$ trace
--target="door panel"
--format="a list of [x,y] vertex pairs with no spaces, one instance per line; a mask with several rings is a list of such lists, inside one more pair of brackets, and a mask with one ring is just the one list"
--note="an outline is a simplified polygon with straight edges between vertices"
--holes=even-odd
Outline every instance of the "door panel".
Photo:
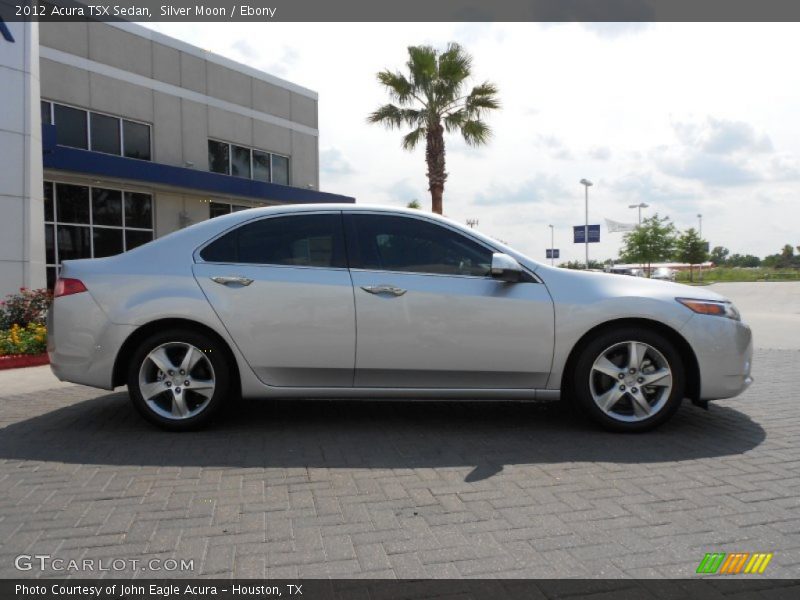
[[[548,293],[543,285],[535,283],[505,283],[487,278],[459,277],[366,271],[352,271],[358,318],[356,368],[356,387],[532,388],[544,387],[550,372],[553,343],[553,307]],[[406,290],[402,296],[371,294],[360,288],[386,284]]]
[[[199,253],[207,261],[194,264],[194,275],[209,301],[245,358],[263,383],[275,386],[308,387],[349,387],[353,386],[355,345],[355,313],[351,277],[345,266],[341,216],[339,212],[331,214],[305,214],[301,216],[276,217],[246,224],[213,242]],[[282,264],[258,264],[269,261]]]
[[[544,387],[550,372],[554,338],[554,315],[552,301],[544,285],[530,281],[507,283],[475,274],[487,271],[492,251],[460,233],[426,221],[419,226],[412,217],[361,214],[346,215],[345,219],[355,296],[357,320],[356,387],[526,389]],[[427,269],[438,274],[399,272],[404,270]]]

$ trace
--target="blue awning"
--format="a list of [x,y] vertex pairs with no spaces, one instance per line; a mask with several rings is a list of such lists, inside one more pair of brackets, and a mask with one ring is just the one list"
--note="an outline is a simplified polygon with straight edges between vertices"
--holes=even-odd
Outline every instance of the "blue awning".
[[189,189],[201,193],[243,197],[256,201],[267,201],[289,203],[355,203],[355,198],[337,194],[258,181],[188,168],[175,166],[57,145],[54,125],[42,124],[43,164],[45,169],[59,170],[96,177],[108,177],[149,184],[162,185]]

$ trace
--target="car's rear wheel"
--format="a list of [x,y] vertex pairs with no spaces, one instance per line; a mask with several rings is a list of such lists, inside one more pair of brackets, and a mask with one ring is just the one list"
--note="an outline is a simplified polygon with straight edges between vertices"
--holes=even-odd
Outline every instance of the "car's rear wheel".
[[223,403],[231,391],[230,368],[221,345],[206,335],[194,331],[177,329],[160,332],[145,339],[138,347],[130,364],[127,383],[131,400],[138,411],[149,421],[165,429],[177,431],[194,429],[207,424]]
[[607,429],[624,432],[647,431],[667,421],[681,405],[685,389],[685,367],[674,345],[664,336],[652,330],[629,327],[603,333],[586,345],[578,358],[573,375],[573,391],[577,401],[586,414]]

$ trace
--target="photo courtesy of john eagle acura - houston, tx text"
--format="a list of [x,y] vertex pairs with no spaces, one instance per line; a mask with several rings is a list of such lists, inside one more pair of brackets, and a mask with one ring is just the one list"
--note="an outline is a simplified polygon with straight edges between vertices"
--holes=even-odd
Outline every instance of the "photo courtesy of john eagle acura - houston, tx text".
[[420,211],[347,204],[310,204],[250,209],[232,213],[182,229],[120,255],[63,262],[48,319],[48,348],[52,370],[62,380],[108,389],[127,385],[132,403],[145,418],[166,429],[185,430],[207,424],[234,396],[284,398],[402,398],[536,400],[569,399],[603,427],[619,431],[644,431],[667,421],[687,398],[698,404],[739,395],[751,382],[752,333],[730,301],[709,290],[669,282],[561,269],[541,264],[488,237],[452,221]]

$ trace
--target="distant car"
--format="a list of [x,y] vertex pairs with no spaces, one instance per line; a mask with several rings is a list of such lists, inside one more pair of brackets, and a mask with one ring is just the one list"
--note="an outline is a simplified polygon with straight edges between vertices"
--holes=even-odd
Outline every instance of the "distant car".
[[672,281],[675,281],[676,277],[676,271],[667,267],[659,267],[654,270],[652,275],[652,279]]
[[607,268],[606,272],[614,274],[626,275],[636,277],[642,277],[645,275],[643,270],[638,268],[624,267],[612,267]]
[[751,332],[730,302],[712,291],[675,284],[548,267],[464,226],[421,211],[357,205],[288,205],[233,213],[204,221],[114,257],[63,262],[48,319],[50,366],[59,379],[107,389],[127,384],[132,403],[146,419],[166,429],[183,430],[206,424],[233,396],[297,398],[411,398],[548,400],[566,396],[606,428],[621,431],[642,431],[664,423],[687,397],[697,402],[736,396],[750,384]]

